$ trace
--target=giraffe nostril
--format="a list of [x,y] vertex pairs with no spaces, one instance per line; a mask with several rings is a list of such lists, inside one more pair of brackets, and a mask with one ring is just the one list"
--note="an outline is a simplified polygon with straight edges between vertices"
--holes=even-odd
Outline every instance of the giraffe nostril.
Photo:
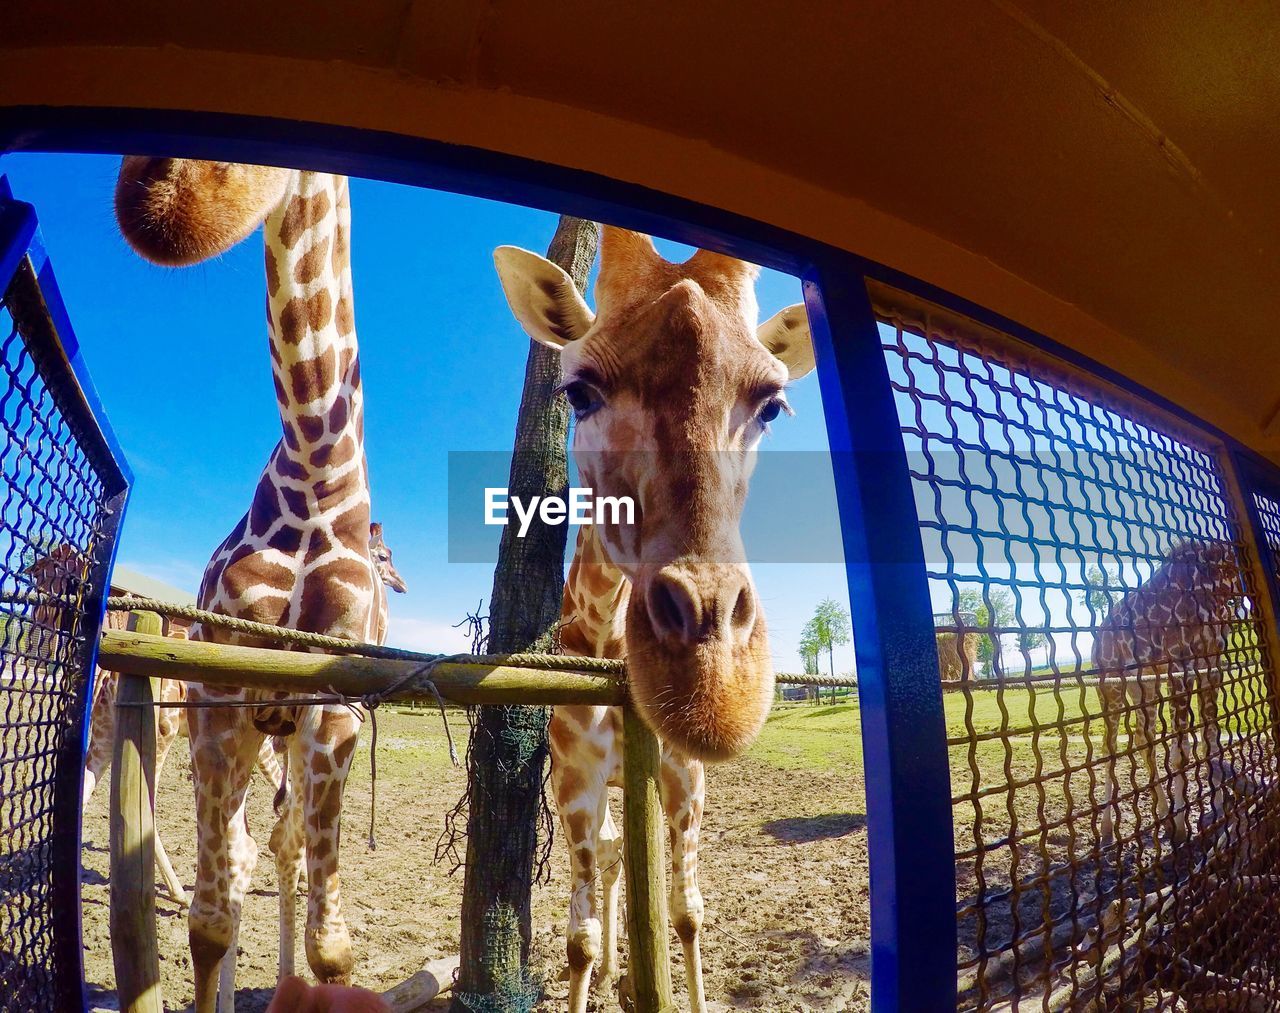
[[668,572],[661,572],[654,578],[648,589],[646,600],[650,620],[655,632],[664,639],[691,642],[702,636],[703,619],[695,593],[682,579]]
[[749,630],[753,627],[755,620],[755,602],[752,590],[748,584],[740,589],[736,599],[731,618],[732,627],[736,630]]
[[654,625],[660,633],[675,633],[681,628],[683,621],[681,613],[670,588],[666,583],[662,582],[657,585],[651,593],[649,602],[650,606],[651,617],[654,621]]

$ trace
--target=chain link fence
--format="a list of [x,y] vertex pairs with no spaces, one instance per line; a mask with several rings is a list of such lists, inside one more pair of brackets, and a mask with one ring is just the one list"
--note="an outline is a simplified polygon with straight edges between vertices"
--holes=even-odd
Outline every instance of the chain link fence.
[[[1121,389],[958,316],[885,292],[876,308],[912,472],[940,648],[947,637],[957,674],[945,699],[956,841],[959,999],[961,1009],[1276,1009],[1280,1004],[1280,800],[1276,779],[1277,726],[1271,617],[1260,608],[1262,576],[1222,445]],[[1258,500],[1274,550],[1280,550],[1280,506]]]
[[[31,230],[0,228],[0,264],[16,265],[0,284],[0,369],[4,372],[0,405],[0,679],[0,1009],[19,1011],[83,1008],[79,890],[80,797],[89,678],[110,561],[127,482],[93,414],[58,323],[62,307],[39,247],[14,249]],[[0,195],[0,226],[18,224],[31,210]]]

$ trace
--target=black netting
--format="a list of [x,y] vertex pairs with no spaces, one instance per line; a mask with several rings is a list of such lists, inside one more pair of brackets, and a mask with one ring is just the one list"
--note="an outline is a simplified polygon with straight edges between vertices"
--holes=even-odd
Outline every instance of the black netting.
[[877,297],[880,328],[911,466],[935,612],[950,757],[957,855],[960,1007],[967,1009],[1280,1009],[1280,803],[1276,779],[1275,671],[1255,588],[1258,575],[1223,473],[1223,449],[1211,439],[1030,347],[888,291]]
[[96,427],[57,343],[29,263],[24,263],[0,301],[0,368],[5,373],[0,405],[0,464],[5,488],[0,493],[0,886],[0,1009],[21,1011],[67,1008],[67,997],[79,995],[78,836],[86,662],[91,646],[115,524],[107,503],[124,488],[119,472],[103,461],[101,448],[86,448]]

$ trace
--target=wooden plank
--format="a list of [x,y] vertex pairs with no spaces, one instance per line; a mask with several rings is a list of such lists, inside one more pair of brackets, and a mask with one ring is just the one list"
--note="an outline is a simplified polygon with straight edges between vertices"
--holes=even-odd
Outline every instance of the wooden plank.
[[[422,667],[418,662],[318,654],[182,640],[133,632],[103,631],[98,663],[109,670],[216,685],[309,693],[331,690],[354,696],[377,692],[398,682]],[[429,676],[445,699],[460,704],[621,704],[626,696],[623,681],[608,676],[563,670],[537,670],[502,666],[448,663],[437,664]],[[435,701],[433,694],[425,687],[408,685],[391,699]]]
[[443,992],[452,988],[459,965],[459,956],[453,955],[428,962],[422,970],[394,987],[381,993],[383,999],[393,1013],[417,1013],[427,1007]]
[[664,819],[659,796],[660,747],[656,738],[630,705],[624,708],[624,827],[623,834],[629,954],[628,974],[634,995],[634,1009],[661,1013],[674,1009],[668,941],[668,918],[665,880]]
[[[155,754],[155,714],[150,706],[122,706],[116,711],[116,733],[111,777],[110,866],[110,930],[119,1004],[122,1013],[163,1013],[156,938],[154,820]],[[120,675],[116,704],[149,704],[159,693],[154,679],[132,675]],[[130,622],[140,634],[158,635],[162,627],[159,615],[135,611]]]

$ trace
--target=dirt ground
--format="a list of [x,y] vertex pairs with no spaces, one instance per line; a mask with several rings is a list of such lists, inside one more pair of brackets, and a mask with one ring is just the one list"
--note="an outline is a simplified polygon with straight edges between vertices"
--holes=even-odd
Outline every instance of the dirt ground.
[[[852,719],[809,705],[810,711],[784,711],[747,758],[711,769],[700,859],[706,918],[702,946],[708,1002],[713,1010],[851,1011],[869,1008],[869,924],[866,839],[860,749]],[[430,959],[458,952],[461,878],[432,862],[445,817],[465,787],[465,774],[450,767],[437,714],[383,711],[379,717],[377,852],[365,846],[370,813],[367,742],[362,740],[348,789],[342,854],[343,906],[356,950],[356,983],[384,991],[411,975]],[[258,779],[251,790],[250,827],[262,851],[241,927],[237,1003],[240,1013],[264,1010],[275,983],[277,938],[275,869],[265,845],[273,822],[268,785]],[[114,981],[108,932],[107,789],[97,792],[85,816],[84,929],[86,972],[95,1006],[114,1008]],[[534,965],[547,983],[540,1012],[565,1009],[564,932],[567,916],[567,858],[557,839],[550,882],[534,892]],[[185,741],[178,743],[161,778],[157,825],[177,871],[190,886],[194,863],[193,803]],[[175,904],[161,897],[157,910],[162,982],[167,1010],[189,1010],[192,996],[185,916]],[[675,936],[671,938],[678,1005],[685,1006],[683,963]],[[592,1005],[596,1011],[617,1011],[615,998],[601,994]],[[809,732],[795,716],[823,721]],[[456,737],[466,722],[459,713],[452,722]]]

